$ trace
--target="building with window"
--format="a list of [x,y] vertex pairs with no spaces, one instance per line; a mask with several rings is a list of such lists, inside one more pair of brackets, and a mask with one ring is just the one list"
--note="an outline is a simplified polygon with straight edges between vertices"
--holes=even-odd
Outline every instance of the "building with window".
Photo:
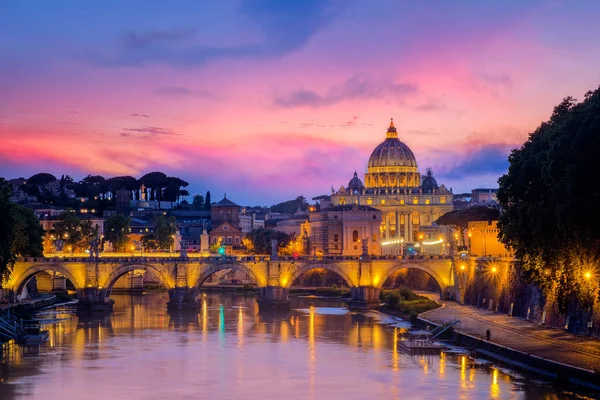
[[240,228],[240,213],[241,207],[230,200],[225,195],[223,199],[211,206],[211,223],[212,229],[210,232],[210,245],[220,244],[226,246],[233,250],[240,248],[242,244],[242,231]]
[[433,221],[453,209],[453,193],[443,185],[438,185],[431,169],[427,170],[423,178],[419,172],[415,155],[407,145],[398,139],[397,130],[392,120],[386,134],[385,140],[374,149],[369,159],[363,183],[355,172],[347,187],[342,186],[338,191],[332,190],[331,199],[332,206],[349,205],[355,204],[369,206],[381,211],[381,248],[383,254],[400,254],[401,250],[396,244],[401,241],[406,244],[418,242],[422,232],[426,232],[427,239],[437,239],[444,232],[438,230]]
[[368,206],[355,204],[349,205],[339,205],[330,207],[321,211],[310,212],[309,223],[309,238],[310,254],[321,255],[362,255],[362,241],[368,241],[367,245],[369,254],[377,255],[381,254],[380,231],[382,213],[378,209]]

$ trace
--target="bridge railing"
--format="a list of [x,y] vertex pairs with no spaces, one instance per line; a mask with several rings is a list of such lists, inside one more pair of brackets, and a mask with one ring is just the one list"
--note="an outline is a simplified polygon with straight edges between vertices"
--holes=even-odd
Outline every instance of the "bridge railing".
[[[176,253],[136,255],[130,255],[119,253],[103,253],[97,259],[88,255],[50,255],[43,257],[38,257],[20,258],[19,261],[24,262],[45,262],[49,263],[62,262],[98,262],[102,263],[115,262],[165,262],[188,261],[204,263],[205,262],[219,262],[224,263],[241,262],[245,263],[271,261],[271,257],[267,255],[244,255],[189,257],[182,257]],[[306,256],[281,256],[277,258],[281,261],[290,262],[325,262],[358,261],[364,258],[360,256],[345,256],[337,255],[317,256],[310,255]],[[444,255],[372,255],[367,258],[373,260],[409,260],[418,261],[448,259],[452,259],[452,256]]]

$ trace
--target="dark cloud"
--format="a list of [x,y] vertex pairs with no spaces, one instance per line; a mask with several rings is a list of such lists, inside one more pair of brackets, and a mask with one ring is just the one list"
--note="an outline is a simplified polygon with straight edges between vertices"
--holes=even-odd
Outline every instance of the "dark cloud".
[[142,138],[176,136],[180,136],[180,134],[170,130],[162,128],[156,127],[143,127],[141,128],[123,128],[123,132],[119,133],[121,137],[137,137]]
[[130,116],[135,117],[139,117],[148,118],[148,115],[144,114],[143,114],[134,113],[130,114]]
[[284,108],[305,107],[317,108],[331,105],[350,100],[362,100],[381,99],[386,98],[401,101],[405,98],[418,92],[417,86],[413,84],[397,83],[388,80],[374,81],[366,77],[360,76],[356,76],[349,79],[340,85],[331,87],[326,93],[320,94],[314,91],[302,89],[296,90],[285,96],[275,98],[274,102],[275,106]]
[[435,100],[431,99],[425,103],[420,105],[416,107],[416,110],[424,112],[437,112],[446,111],[447,107],[445,103],[439,100]]
[[486,145],[478,149],[469,152],[461,162],[445,171],[440,172],[440,176],[444,178],[453,179],[464,178],[468,176],[492,174],[501,175],[507,171],[509,166],[508,157],[511,147],[504,145]]
[[490,84],[499,86],[510,87],[512,86],[512,79],[510,76],[506,74],[494,75],[484,73],[480,75],[481,79]]
[[187,40],[193,39],[194,31],[190,29],[184,29],[186,30],[174,31],[152,31],[143,33],[127,32],[121,39],[121,43],[124,48],[131,49],[137,49],[160,45],[166,43],[176,43]]
[[213,98],[215,97],[213,93],[209,91],[201,90],[191,90],[187,88],[179,86],[168,86],[154,89],[153,93],[160,96],[175,97],[190,97],[209,98]]
[[96,49],[87,51],[83,57],[93,64],[111,67],[137,66],[163,64],[179,67],[193,67],[203,65],[208,61],[216,59],[263,58],[271,58],[286,55],[303,47],[307,41],[331,21],[345,5],[345,2],[320,0],[285,1],[277,0],[247,0],[242,3],[240,11],[250,25],[256,29],[260,38],[256,43],[225,46],[201,45],[196,42],[193,30],[155,31],[142,33],[138,32],[127,32],[120,40],[117,47],[103,53]]

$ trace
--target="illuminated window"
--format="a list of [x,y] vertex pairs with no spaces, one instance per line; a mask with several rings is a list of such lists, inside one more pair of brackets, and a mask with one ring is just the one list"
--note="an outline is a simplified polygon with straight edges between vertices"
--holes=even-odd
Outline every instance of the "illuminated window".
[[440,196],[440,204],[446,204],[446,196]]
[[367,199],[367,204],[371,205],[373,203],[373,199],[370,197],[368,198]]
[[385,204],[385,199],[381,199],[381,203],[382,205]]
[[405,200],[403,199],[401,199],[400,202],[400,204],[405,204]]
[[430,200],[428,197],[425,201],[425,204],[430,204]]
[[413,197],[412,203],[414,204],[418,204],[419,202],[419,201],[418,197],[414,196],[416,197]]

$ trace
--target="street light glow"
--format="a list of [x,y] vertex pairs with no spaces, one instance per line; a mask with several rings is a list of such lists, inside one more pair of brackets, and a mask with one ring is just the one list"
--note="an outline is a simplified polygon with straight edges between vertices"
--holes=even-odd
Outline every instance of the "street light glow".
[[585,272],[584,277],[588,280],[590,280],[592,276],[592,273],[590,271],[586,271],[588,272]]

